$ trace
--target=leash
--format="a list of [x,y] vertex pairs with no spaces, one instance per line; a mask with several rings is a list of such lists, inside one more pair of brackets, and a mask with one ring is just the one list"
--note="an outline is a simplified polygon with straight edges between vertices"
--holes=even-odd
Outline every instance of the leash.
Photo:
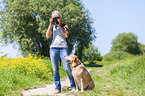
[[71,91],[72,89],[73,88],[69,87],[68,86],[67,91]]
[[61,59],[59,57],[59,62],[60,64],[59,65],[61,66]]

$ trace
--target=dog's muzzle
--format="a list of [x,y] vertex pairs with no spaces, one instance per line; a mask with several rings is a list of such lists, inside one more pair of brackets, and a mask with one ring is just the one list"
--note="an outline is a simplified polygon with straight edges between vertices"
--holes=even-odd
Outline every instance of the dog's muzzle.
[[65,60],[65,62],[70,63],[72,61],[68,60]]

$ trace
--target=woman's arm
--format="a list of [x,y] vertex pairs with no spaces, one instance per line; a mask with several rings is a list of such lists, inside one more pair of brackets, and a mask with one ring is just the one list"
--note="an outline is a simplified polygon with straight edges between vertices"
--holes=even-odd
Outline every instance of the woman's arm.
[[60,23],[58,26],[65,38],[68,38],[69,34],[68,29],[68,25],[66,25],[65,24],[64,29],[60,26]]
[[50,38],[52,33],[52,29],[51,31],[52,27],[52,24],[53,20],[51,17],[49,21],[50,21],[50,23],[46,33],[46,38]]

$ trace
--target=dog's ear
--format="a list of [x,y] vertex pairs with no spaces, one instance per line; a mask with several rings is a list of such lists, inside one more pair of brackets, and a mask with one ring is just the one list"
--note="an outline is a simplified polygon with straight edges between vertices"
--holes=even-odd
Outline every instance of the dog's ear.
[[80,64],[82,62],[76,57],[74,61],[75,62],[77,63],[75,64]]
[[76,56],[74,62],[76,62],[76,64],[79,60]]

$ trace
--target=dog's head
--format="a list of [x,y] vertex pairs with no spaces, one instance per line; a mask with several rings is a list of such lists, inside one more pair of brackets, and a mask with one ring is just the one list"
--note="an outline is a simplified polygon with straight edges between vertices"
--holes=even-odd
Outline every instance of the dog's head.
[[81,63],[77,56],[75,55],[68,55],[70,56],[65,56],[65,58],[66,62],[72,64],[72,67],[74,67]]

